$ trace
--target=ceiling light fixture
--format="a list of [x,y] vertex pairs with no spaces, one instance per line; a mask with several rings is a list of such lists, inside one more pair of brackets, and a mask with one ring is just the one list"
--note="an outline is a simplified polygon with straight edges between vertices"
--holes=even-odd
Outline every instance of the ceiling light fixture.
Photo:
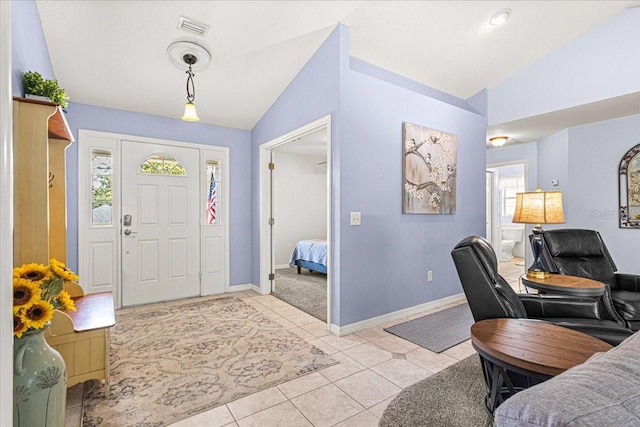
[[489,138],[490,143],[495,147],[500,147],[504,145],[508,139],[508,137],[506,136],[497,136],[495,137]]
[[195,99],[195,88],[193,80],[194,75],[195,75],[192,71],[192,65],[196,64],[198,59],[195,55],[191,54],[185,54],[183,57],[183,61],[188,65],[188,69],[186,72],[188,76],[186,84],[187,98],[187,103],[185,104],[185,108],[182,120],[194,122],[199,120],[198,116],[197,116],[195,104],[193,102]]
[[509,18],[509,17],[511,13],[511,9],[507,8],[499,11],[494,14],[490,19],[490,24],[496,26],[504,24]]

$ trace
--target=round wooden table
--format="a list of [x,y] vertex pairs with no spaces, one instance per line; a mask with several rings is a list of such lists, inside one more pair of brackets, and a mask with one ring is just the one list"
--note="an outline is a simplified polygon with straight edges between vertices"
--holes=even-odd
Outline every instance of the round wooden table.
[[602,282],[586,278],[581,277],[557,274],[550,274],[548,278],[544,279],[530,278],[526,274],[521,276],[522,283],[527,287],[550,293],[578,296],[601,296],[605,295],[606,287]]
[[544,381],[572,367],[583,363],[595,353],[607,351],[612,348],[610,344],[580,332],[543,321],[530,319],[488,319],[477,322],[471,327],[471,343],[481,357],[486,384],[488,389],[485,405],[491,416],[496,408],[507,398],[521,390]]

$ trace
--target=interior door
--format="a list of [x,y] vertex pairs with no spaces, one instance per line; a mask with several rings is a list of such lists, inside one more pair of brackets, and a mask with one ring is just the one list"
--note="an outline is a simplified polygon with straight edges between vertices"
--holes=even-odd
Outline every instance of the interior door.
[[158,144],[142,143],[122,140],[122,147],[122,275],[122,306],[128,306],[198,296],[200,292],[199,189],[199,153],[197,149]]

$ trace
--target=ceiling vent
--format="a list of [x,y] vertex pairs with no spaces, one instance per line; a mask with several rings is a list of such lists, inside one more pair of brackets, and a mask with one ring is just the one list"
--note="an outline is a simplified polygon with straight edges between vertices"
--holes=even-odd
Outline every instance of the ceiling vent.
[[200,22],[184,16],[180,16],[177,27],[180,30],[203,37],[207,37],[206,36],[209,30],[210,26],[206,24]]

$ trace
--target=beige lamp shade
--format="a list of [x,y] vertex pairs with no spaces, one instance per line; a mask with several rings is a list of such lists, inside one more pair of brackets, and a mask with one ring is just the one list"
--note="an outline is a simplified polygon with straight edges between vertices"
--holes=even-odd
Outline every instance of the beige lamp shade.
[[186,102],[185,107],[184,114],[181,120],[194,122],[199,121],[199,119],[197,115],[195,106],[196,105],[191,102]]
[[512,222],[516,223],[535,224],[560,224],[565,222],[563,210],[562,193],[558,191],[545,192],[541,191],[517,193],[515,211]]

